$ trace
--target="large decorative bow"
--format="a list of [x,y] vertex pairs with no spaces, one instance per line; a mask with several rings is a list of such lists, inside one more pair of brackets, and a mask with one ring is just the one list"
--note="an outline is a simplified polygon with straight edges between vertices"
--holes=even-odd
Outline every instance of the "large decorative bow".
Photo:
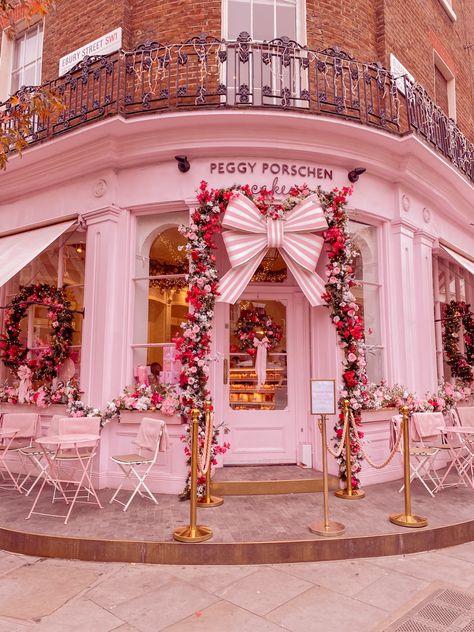
[[314,272],[324,242],[322,238],[310,233],[327,228],[327,223],[317,195],[309,196],[299,203],[282,219],[265,218],[254,203],[242,194],[238,194],[230,202],[226,210],[222,225],[231,229],[222,233],[231,265],[230,269],[219,282],[220,302],[235,303],[245,289],[269,248],[277,248],[290,271],[312,306],[323,305],[321,295],[325,292],[324,281]]

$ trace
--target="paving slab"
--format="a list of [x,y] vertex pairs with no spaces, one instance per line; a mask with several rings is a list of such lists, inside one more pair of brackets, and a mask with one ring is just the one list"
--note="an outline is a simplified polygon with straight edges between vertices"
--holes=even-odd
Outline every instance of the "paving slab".
[[38,619],[50,614],[73,597],[94,584],[100,574],[76,565],[72,568],[50,565],[46,566],[36,563],[30,566],[24,565],[0,577],[0,615],[25,620]]

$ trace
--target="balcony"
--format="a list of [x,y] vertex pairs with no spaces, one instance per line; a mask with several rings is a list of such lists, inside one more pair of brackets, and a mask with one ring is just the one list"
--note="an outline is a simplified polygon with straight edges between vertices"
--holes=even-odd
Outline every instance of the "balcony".
[[[389,133],[399,135],[415,133],[438,151],[474,182],[474,146],[434,102],[422,87],[409,81],[406,77],[396,78],[381,65],[359,62],[346,53],[336,48],[312,50],[284,37],[267,42],[253,42],[247,33],[241,33],[236,41],[226,41],[208,37],[204,34],[180,44],[163,45],[156,42],[147,42],[131,52],[120,51],[109,56],[85,58],[65,76],[44,84],[61,96],[65,108],[59,115],[42,120],[33,117],[33,134],[27,139],[29,144],[42,142],[94,121],[115,115],[126,117],[180,110],[214,109],[229,108],[245,110],[251,108],[306,112],[311,115],[333,116],[364,125],[374,126]],[[7,100],[0,108],[12,108]],[[23,87],[18,94],[19,98],[28,89]]]

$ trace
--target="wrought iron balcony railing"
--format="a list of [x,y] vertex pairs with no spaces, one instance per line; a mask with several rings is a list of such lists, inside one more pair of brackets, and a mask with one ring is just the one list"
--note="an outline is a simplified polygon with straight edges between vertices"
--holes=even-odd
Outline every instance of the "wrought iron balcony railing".
[[[337,48],[312,50],[284,37],[267,42],[253,42],[247,33],[241,33],[236,41],[226,41],[201,35],[180,44],[164,45],[154,42],[147,42],[131,52],[121,51],[105,57],[87,57],[64,76],[44,85],[61,96],[65,108],[60,114],[44,119],[32,118],[32,132],[28,143],[43,141],[95,120],[118,114],[127,117],[140,114],[182,109],[217,108],[295,110],[311,114],[335,116],[380,128],[398,135],[412,131],[422,136],[474,182],[474,147],[440,108],[436,106],[423,88],[404,77],[396,78],[379,64],[361,63]],[[8,101],[0,106],[7,109],[12,106]],[[25,87],[16,94],[21,99]]]

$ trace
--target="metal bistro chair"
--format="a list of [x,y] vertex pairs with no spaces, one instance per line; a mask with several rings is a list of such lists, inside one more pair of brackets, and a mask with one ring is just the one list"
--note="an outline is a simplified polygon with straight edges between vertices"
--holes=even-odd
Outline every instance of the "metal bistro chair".
[[[414,413],[411,418],[410,429],[410,444],[409,448],[410,460],[410,482],[417,478],[433,498],[439,487],[440,479],[436,471],[435,462],[437,455],[442,451],[449,451],[449,447],[443,442],[443,436],[438,428],[446,425],[442,413]],[[402,418],[398,416],[395,418],[399,424]],[[402,441],[399,446],[403,453]],[[404,487],[403,484],[399,491],[403,491]]]
[[[21,470],[24,465],[24,460],[21,451],[30,446],[37,435],[39,423],[39,415],[35,413],[5,413],[2,419],[2,425],[0,433],[0,473],[5,481],[5,472],[11,480],[13,484],[1,484],[0,487],[7,488],[13,488],[21,493],[22,491],[19,481],[22,474]],[[18,454],[20,459],[20,471],[15,478],[8,464],[7,459],[13,453]]]
[[[43,449],[37,445],[34,445],[19,449],[19,453],[30,461],[31,466],[20,485],[21,490],[25,492],[25,496],[29,496],[29,495],[39,481],[46,475],[47,469],[47,463],[45,458],[44,447]],[[46,436],[58,434],[61,415],[54,415],[46,432]],[[35,471],[38,472],[36,477],[32,483],[28,484],[30,478]]]
[[[120,485],[109,502],[117,502],[123,506],[123,512],[127,510],[137,493],[142,497],[147,497],[158,505],[158,501],[145,482],[147,477],[157,460],[159,451],[163,451],[167,450],[168,438],[165,421],[149,418],[143,418],[139,428],[136,440],[133,442],[138,448],[136,453],[110,457],[120,467],[125,476]],[[118,494],[131,476],[136,478],[137,482],[128,500],[125,503],[117,499]],[[143,488],[144,494],[140,489]]]
[[[87,468],[86,477],[90,483],[85,496],[79,495],[74,490],[73,493],[76,500],[90,500],[90,490],[93,489],[91,481],[93,458],[95,455],[97,444],[94,442],[82,444],[80,448],[67,447],[59,450],[54,457],[55,464],[57,465],[59,478],[64,481],[62,477],[64,469],[77,462],[87,458]],[[57,431],[57,435],[100,435],[101,425],[101,417],[60,417],[58,422]],[[55,485],[53,492],[53,504],[57,497],[61,499],[62,495]],[[68,486],[76,487],[75,481],[71,478],[63,489],[67,496]]]

